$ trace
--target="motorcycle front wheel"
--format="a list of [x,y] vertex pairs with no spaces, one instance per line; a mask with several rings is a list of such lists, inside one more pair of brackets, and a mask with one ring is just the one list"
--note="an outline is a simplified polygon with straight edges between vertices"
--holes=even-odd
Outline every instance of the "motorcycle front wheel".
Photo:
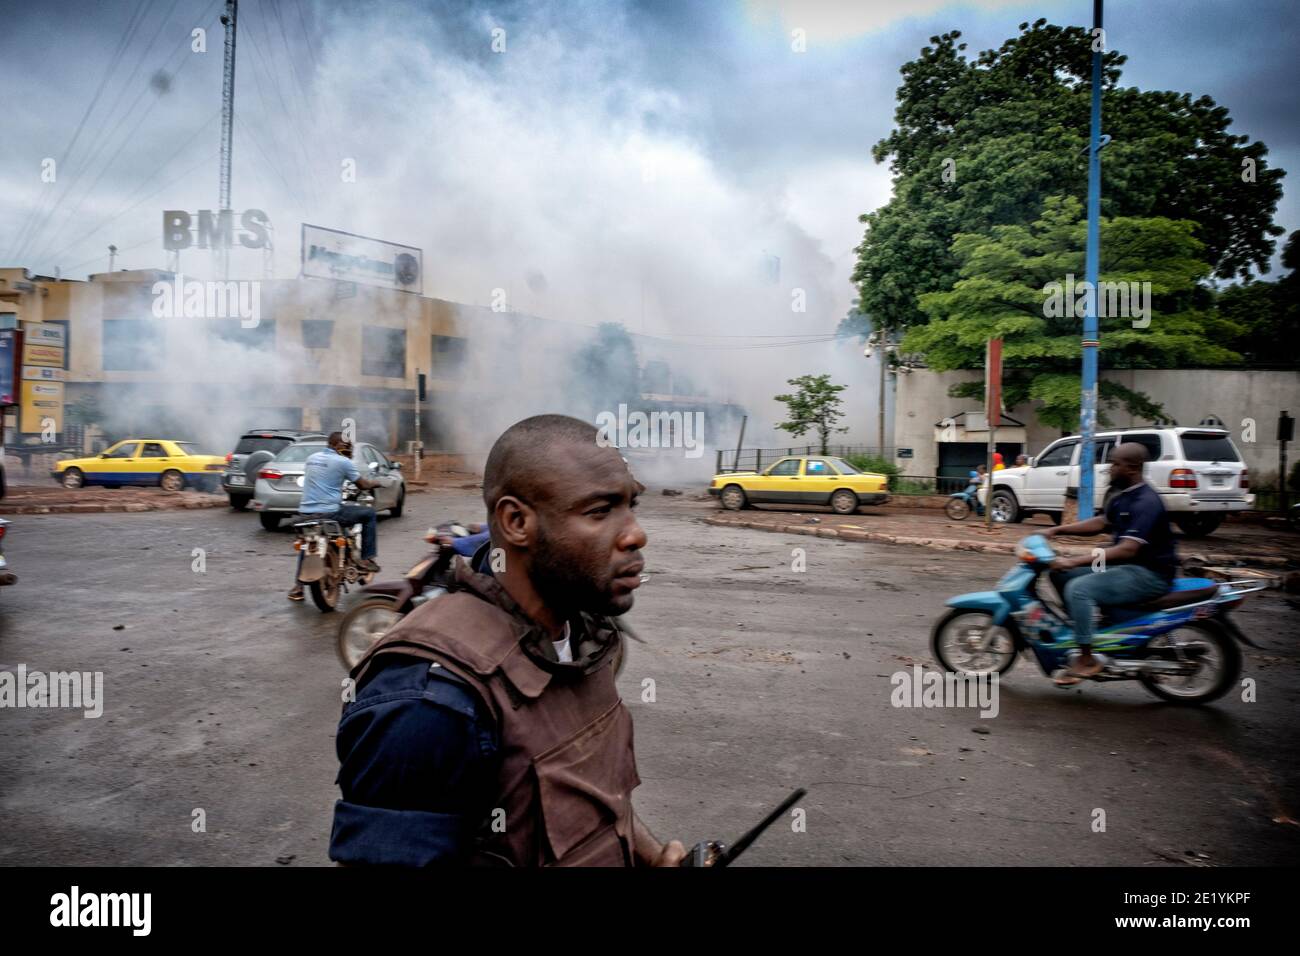
[[981,674],[992,673],[1005,674],[1015,663],[1017,655],[1014,639],[1005,628],[993,625],[991,613],[958,608],[952,610],[937,621],[931,634],[931,650],[935,659],[944,669],[957,674]]
[[1175,630],[1152,638],[1147,647],[1193,646],[1199,651],[1196,670],[1189,675],[1139,675],[1138,679],[1145,689],[1161,699],[1174,704],[1193,705],[1205,704],[1219,698],[1236,684],[1241,670],[1241,653],[1235,641],[1219,627],[1200,623],[1190,623]]
[[338,656],[345,669],[350,672],[369,649],[383,637],[391,627],[404,617],[396,608],[396,603],[392,598],[373,594],[349,610],[340,623],[336,646]]
[[331,612],[335,610],[339,599],[341,588],[341,556],[339,550],[331,545],[323,556],[324,572],[320,578],[310,582],[309,587],[313,602],[322,612]]
[[953,520],[964,520],[971,512],[971,508],[967,501],[963,498],[951,498],[946,504],[944,509],[947,516]]

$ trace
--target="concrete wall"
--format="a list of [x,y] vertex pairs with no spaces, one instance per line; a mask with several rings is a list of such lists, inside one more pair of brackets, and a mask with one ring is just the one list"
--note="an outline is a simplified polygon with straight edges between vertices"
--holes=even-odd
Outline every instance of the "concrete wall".
[[[1103,377],[1142,392],[1163,405],[1167,414],[1183,425],[1196,425],[1209,416],[1216,416],[1230,432],[1256,484],[1265,484],[1266,477],[1277,474],[1279,445],[1276,441],[1276,422],[1281,411],[1286,410],[1293,416],[1300,417],[1300,371],[1187,370],[1106,371]],[[1110,416],[1118,426],[1145,424],[1123,413],[1112,412]],[[1288,459],[1294,463],[1300,451],[1300,444],[1292,442]],[[1254,422],[1253,436],[1247,419]]]
[[[1103,378],[1144,393],[1163,405],[1168,415],[1181,425],[1195,425],[1214,415],[1229,429],[1256,484],[1265,484],[1277,471],[1276,419],[1283,409],[1300,418],[1300,371],[1209,370],[1191,369],[1187,370],[1131,370],[1103,372]],[[939,464],[933,424],[950,415],[979,409],[978,400],[948,398],[948,388],[956,383],[982,379],[981,370],[943,372],[919,370],[899,378],[895,424],[896,446],[914,449],[914,459],[900,462],[907,474],[932,475]],[[1036,454],[1062,433],[1039,423],[1032,404],[1008,409],[1007,415],[1025,423],[1028,453]],[[1116,428],[1148,423],[1113,409],[1107,413]],[[1300,458],[1300,441],[1292,444],[1291,462]],[[1249,419],[1255,423],[1254,435],[1249,432]]]

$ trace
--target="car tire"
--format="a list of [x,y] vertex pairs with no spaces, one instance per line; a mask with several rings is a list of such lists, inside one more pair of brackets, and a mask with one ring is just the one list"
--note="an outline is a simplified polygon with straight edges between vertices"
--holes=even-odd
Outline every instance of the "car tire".
[[722,507],[726,510],[740,510],[748,507],[748,498],[742,487],[735,484],[729,484],[722,489],[719,498]]
[[830,505],[834,513],[842,515],[855,514],[860,504],[856,493],[849,489],[840,489],[831,494]]
[[994,492],[989,504],[995,523],[1017,523],[1024,518],[1014,494],[1006,489],[1002,489]]
[[1187,514],[1174,516],[1174,521],[1187,538],[1204,538],[1213,533],[1223,521],[1223,516],[1219,514]]
[[281,520],[281,515],[276,512],[266,512],[264,511],[259,513],[260,522],[264,530],[273,532],[278,530]]
[[61,480],[62,486],[67,489],[78,489],[84,487],[85,482],[84,477],[84,473],[78,468],[72,467],[64,470]]
[[231,508],[237,511],[242,511],[246,510],[252,498],[247,495],[238,495],[231,493],[229,497]]
[[161,474],[159,481],[159,485],[163,490],[175,492],[183,490],[186,484],[185,476],[181,472],[174,469],[169,469]]
[[249,454],[243,464],[245,479],[250,488],[255,486],[258,473],[265,464],[269,462],[275,457],[270,451],[261,450]]
[[403,487],[399,492],[395,505],[389,511],[390,517],[396,519],[402,516],[404,508],[405,492]]

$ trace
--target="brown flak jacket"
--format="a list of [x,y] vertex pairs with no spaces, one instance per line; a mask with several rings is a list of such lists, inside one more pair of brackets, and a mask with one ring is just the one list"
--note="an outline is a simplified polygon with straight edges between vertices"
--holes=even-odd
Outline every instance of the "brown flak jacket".
[[501,747],[495,799],[479,831],[473,863],[490,865],[629,866],[633,864],[632,791],[640,783],[634,759],[632,720],[615,687],[616,666],[623,653],[623,633],[611,619],[586,615],[569,623],[573,663],[559,663],[550,640],[522,611],[494,577],[472,571],[464,559],[456,558],[453,591],[416,608],[367,653],[351,673],[359,685],[375,656],[401,654],[426,659],[451,671],[473,689],[494,719]]

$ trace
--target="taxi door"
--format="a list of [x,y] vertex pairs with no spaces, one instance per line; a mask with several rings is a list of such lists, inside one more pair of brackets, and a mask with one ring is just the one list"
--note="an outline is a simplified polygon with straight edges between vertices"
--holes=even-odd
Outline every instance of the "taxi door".
[[799,490],[801,503],[824,505],[829,503],[832,493],[841,486],[839,474],[829,462],[820,458],[805,458],[803,485]]
[[107,449],[95,463],[88,477],[93,476],[95,481],[102,483],[122,484],[134,482],[134,473],[139,469],[138,451],[140,442],[134,440],[127,440],[118,443]]

